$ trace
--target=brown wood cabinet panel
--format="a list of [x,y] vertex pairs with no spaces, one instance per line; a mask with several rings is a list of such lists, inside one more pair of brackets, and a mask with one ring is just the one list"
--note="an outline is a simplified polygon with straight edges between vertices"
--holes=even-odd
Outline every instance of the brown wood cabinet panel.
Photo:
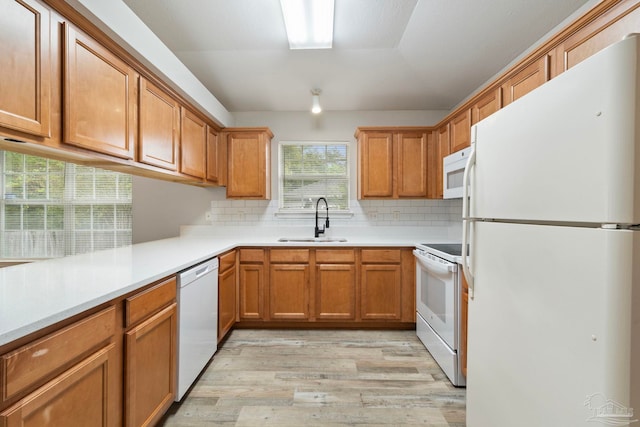
[[358,163],[359,167],[358,180],[358,195],[359,199],[368,198],[393,197],[393,138],[393,132],[360,132],[358,139],[358,155],[359,159]]
[[484,96],[474,103],[471,109],[472,114],[471,117],[471,123],[475,124],[489,116],[501,108],[500,87],[485,94]]
[[[397,148],[397,196],[401,198],[405,197],[418,198],[423,198],[427,197],[427,176],[428,172],[427,153],[427,132],[400,132],[395,135]],[[371,171],[375,174],[375,170]]]
[[270,144],[272,136],[271,132],[266,128],[262,130],[234,130],[224,129],[227,134],[227,198],[269,199],[271,195],[270,164]]
[[225,272],[236,265],[236,251],[232,250],[223,254],[219,257],[219,273]]
[[114,362],[118,357],[115,344],[110,344],[81,361],[0,414],[0,425],[7,427],[73,426],[120,426],[122,422],[119,407],[121,403],[117,397],[118,378],[122,374],[114,367]]
[[39,136],[48,137],[51,133],[51,116],[50,27],[50,11],[35,0],[21,0],[19,1],[4,1],[0,15],[0,45],[5,56],[0,63],[0,75],[3,82],[0,86],[0,126]]
[[310,258],[310,249],[292,249],[270,249],[270,259],[271,263],[308,263]]
[[562,42],[557,49],[557,64],[554,76],[569,69],[590,56],[608,46],[623,39],[628,34],[640,32],[640,4],[636,1],[621,1],[614,7],[585,26]]
[[389,249],[362,249],[361,254],[362,263],[401,263],[401,249]]
[[436,144],[435,167],[434,167],[436,175],[436,198],[442,199],[444,191],[443,184],[443,161],[446,156],[450,154],[450,136],[449,125],[448,123],[436,130],[436,138],[437,136]]
[[176,347],[177,331],[177,304],[174,303],[142,323],[125,334],[126,352],[125,383],[125,417],[127,426],[154,426],[174,400],[176,383],[176,359],[177,351]]
[[356,272],[355,265],[351,264],[318,264],[316,267],[316,280],[315,285],[316,289],[315,302],[315,315],[316,319],[327,320],[355,320],[356,288]]
[[244,248],[239,250],[239,260],[241,263],[248,262],[259,263],[263,263],[265,259],[265,249],[254,249]]
[[502,106],[505,106],[518,99],[545,83],[549,78],[549,67],[548,65],[549,57],[544,55],[509,78],[502,86]]
[[427,153],[428,169],[427,173],[428,177],[427,186],[427,196],[429,199],[433,199],[437,198],[437,167],[436,169],[437,162],[437,150],[436,146],[437,142],[437,131],[432,131],[427,134]]
[[338,249],[334,248],[332,249],[316,249],[315,252],[316,264],[338,263],[355,263],[355,249]]
[[220,182],[220,175],[221,169],[219,164],[220,160],[219,149],[220,142],[219,141],[219,135],[216,129],[208,125],[207,130],[207,139],[206,152],[207,156],[206,167],[206,180],[212,183],[219,184]]
[[64,61],[64,142],[71,145],[127,159],[133,159],[136,142],[136,117],[138,76],[134,69],[89,36],[65,22]]
[[206,161],[205,154],[207,138],[207,126],[204,120],[186,108],[182,107],[181,112],[181,133],[180,156],[180,172],[198,178],[205,178],[205,165]]
[[260,320],[264,318],[264,265],[256,263],[242,263],[242,258],[239,268],[239,291],[240,295],[239,308],[239,316],[240,320],[252,319],[255,320]]
[[235,263],[235,250],[233,253],[234,267],[224,270],[220,269],[218,281],[218,341],[219,343],[235,324],[237,311],[237,285]]
[[174,171],[177,171],[178,163],[180,136],[180,104],[168,94],[144,78],[140,78],[140,117],[139,124],[140,128],[139,141],[139,161],[144,163]]
[[130,297],[125,300],[125,327],[129,327],[134,324],[147,317],[156,311],[176,300],[177,288],[177,282],[175,276],[135,295]]
[[361,318],[364,320],[400,320],[402,316],[402,305],[401,266],[396,264],[363,264],[361,267],[361,290],[360,294],[361,300]]
[[471,142],[471,136],[470,132],[471,124],[471,109],[466,109],[452,118],[450,122],[450,148],[451,154],[470,146]]
[[9,353],[0,357],[3,375],[2,382],[2,401],[5,401],[39,382],[51,377],[53,373],[69,366],[83,356],[88,354],[110,339],[115,334],[116,318],[116,311],[114,307],[110,307],[100,312]]
[[269,314],[271,319],[278,320],[309,320],[309,298],[310,276],[310,268],[308,264],[271,264],[270,268],[269,287]]

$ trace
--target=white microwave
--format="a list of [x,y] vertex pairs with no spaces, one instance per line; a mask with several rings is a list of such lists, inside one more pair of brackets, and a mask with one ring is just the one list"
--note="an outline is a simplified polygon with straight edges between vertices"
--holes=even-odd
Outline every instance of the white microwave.
[[463,194],[463,182],[464,172],[471,150],[471,146],[444,157],[443,162],[443,199],[462,198]]

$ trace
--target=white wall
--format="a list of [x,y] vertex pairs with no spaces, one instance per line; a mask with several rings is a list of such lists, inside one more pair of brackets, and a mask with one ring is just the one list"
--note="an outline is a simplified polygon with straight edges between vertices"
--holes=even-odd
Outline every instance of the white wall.
[[[412,226],[460,229],[461,205],[460,200],[390,200],[358,201],[356,190],[356,143],[354,135],[357,126],[429,126],[437,123],[448,111],[365,111],[361,112],[324,112],[317,116],[307,112],[266,112],[234,113],[236,126],[243,127],[267,126],[273,131],[272,150],[272,201],[240,200],[226,200],[224,188],[202,188],[145,178],[133,177],[133,239],[135,243],[162,238],[177,236],[181,225],[200,225],[209,224],[214,227],[237,226],[313,226],[313,217],[285,218],[276,216],[278,205],[278,155],[278,140],[311,141],[315,140],[348,141],[350,145],[351,189],[351,208],[354,216],[340,218],[332,215],[331,224],[337,226]],[[208,210],[212,213],[212,221],[206,221],[205,216]]]
[[133,176],[133,205],[132,209],[133,223],[132,239],[134,243],[138,243],[165,238],[179,236],[181,225],[205,225],[205,213],[210,209],[214,188],[204,188],[147,178]]

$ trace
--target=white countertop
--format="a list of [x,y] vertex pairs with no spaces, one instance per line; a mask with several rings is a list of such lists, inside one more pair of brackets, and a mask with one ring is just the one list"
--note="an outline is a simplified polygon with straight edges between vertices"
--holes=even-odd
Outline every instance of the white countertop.
[[221,229],[203,226],[183,228],[181,237],[160,240],[109,250],[0,268],[0,346],[60,321],[114,299],[238,246],[345,246],[413,246],[424,241],[437,242],[453,241],[446,232],[408,227],[371,227],[332,229],[325,237],[348,238],[347,242],[318,243],[281,243],[277,241],[279,237],[312,237],[313,231],[294,227],[285,228],[226,227]]

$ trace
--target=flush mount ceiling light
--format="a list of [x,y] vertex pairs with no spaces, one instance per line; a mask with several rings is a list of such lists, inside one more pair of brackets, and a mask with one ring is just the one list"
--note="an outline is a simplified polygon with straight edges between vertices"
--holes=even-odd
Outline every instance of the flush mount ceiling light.
[[290,49],[318,49],[331,48],[333,37],[334,5],[334,0],[280,0],[282,10],[287,34],[289,42]]
[[319,96],[321,92],[322,91],[318,89],[314,89],[311,91],[312,97],[312,105],[311,112],[315,114],[319,114],[322,110],[319,99]]

